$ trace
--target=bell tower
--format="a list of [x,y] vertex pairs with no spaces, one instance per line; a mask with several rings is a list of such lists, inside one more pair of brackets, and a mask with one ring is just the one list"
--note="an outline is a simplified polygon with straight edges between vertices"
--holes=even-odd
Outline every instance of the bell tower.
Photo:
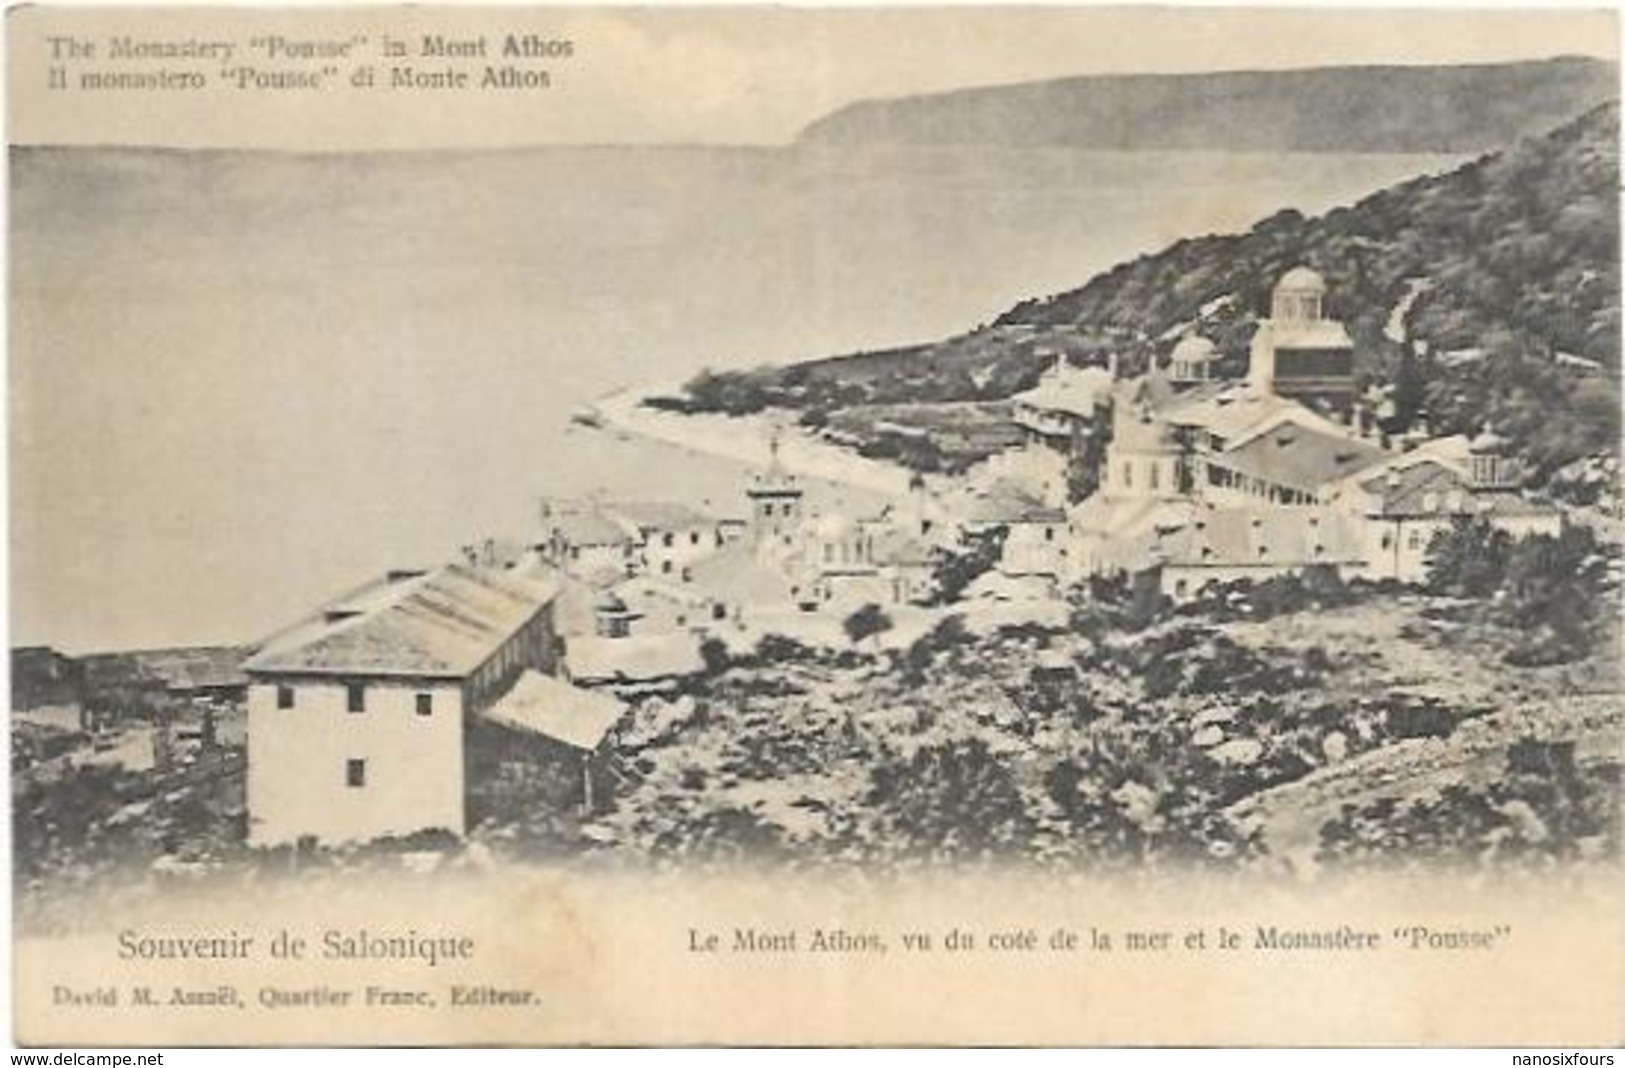
[[766,471],[756,474],[746,492],[751,504],[749,535],[753,545],[759,550],[769,547],[783,547],[790,543],[803,522],[804,490],[796,476],[785,471],[780,459],[780,438],[776,431],[770,443],[771,459]]

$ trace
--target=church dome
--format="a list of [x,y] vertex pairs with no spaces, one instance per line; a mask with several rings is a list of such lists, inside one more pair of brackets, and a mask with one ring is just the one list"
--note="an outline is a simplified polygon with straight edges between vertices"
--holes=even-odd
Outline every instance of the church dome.
[[1497,455],[1504,451],[1508,443],[1506,439],[1497,434],[1492,428],[1486,426],[1480,434],[1473,438],[1469,444],[1470,453],[1481,455]]
[[1284,290],[1319,294],[1323,294],[1328,290],[1324,279],[1319,273],[1308,267],[1299,265],[1286,272],[1279,280],[1276,287],[1277,293]]
[[1189,334],[1180,340],[1171,352],[1171,360],[1176,365],[1206,363],[1218,359],[1218,352],[1213,342],[1198,334]]

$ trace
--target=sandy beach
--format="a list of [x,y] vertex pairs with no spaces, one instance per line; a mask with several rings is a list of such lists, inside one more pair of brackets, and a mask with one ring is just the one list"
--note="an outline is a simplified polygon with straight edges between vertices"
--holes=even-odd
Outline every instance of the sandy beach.
[[681,391],[680,384],[626,388],[597,401],[590,409],[605,428],[759,468],[771,463],[774,437],[778,439],[778,460],[784,469],[803,478],[858,490],[892,501],[908,495],[911,473],[903,467],[863,457],[816,437],[797,425],[791,413],[775,412],[739,417],[716,414],[688,415],[646,407],[643,402],[650,397],[675,395]]

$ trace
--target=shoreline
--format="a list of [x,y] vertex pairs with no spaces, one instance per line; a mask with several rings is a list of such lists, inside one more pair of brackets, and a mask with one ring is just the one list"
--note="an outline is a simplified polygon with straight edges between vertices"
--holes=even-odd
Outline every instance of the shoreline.
[[805,479],[834,484],[896,501],[907,498],[913,473],[907,468],[862,456],[817,437],[796,424],[791,413],[777,409],[755,415],[685,414],[644,407],[644,402],[652,397],[679,394],[682,388],[648,384],[625,388],[595,401],[585,409],[600,421],[602,431],[617,432],[764,470],[773,461],[772,442],[778,434],[778,464],[788,472]]

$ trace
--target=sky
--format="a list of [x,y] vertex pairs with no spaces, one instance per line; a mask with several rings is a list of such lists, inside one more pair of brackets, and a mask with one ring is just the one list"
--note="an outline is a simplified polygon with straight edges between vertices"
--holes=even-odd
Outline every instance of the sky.
[[[9,20],[9,118],[15,143],[142,144],[311,150],[603,143],[783,144],[813,120],[855,100],[1093,73],[1277,69],[1339,64],[1485,62],[1576,54],[1615,57],[1619,38],[1615,15],[1607,10],[1352,10],[1074,7],[728,8],[251,9],[12,9]],[[43,90],[52,60],[48,37],[69,34],[100,42],[122,34],[145,40],[245,40],[260,33],[299,39],[366,39],[324,91],[214,89],[201,92],[54,92]],[[415,43],[431,32],[461,37],[525,34],[571,42],[571,57],[548,64],[553,84],[548,90],[355,90],[345,84],[357,65],[388,66],[378,54],[385,33]],[[75,61],[67,72],[136,69],[96,59]],[[411,57],[421,67],[435,68],[433,60]]]

